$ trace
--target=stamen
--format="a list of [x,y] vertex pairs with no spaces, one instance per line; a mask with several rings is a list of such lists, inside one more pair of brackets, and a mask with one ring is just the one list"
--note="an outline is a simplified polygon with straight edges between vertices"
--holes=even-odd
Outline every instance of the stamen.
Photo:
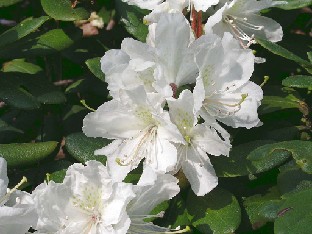
[[10,195],[16,191],[21,185],[27,182],[27,179],[24,175],[22,179],[13,189],[8,189],[8,191],[6,195],[0,199],[0,204],[1,204],[7,200],[9,199]]
[[[146,155],[141,152],[145,152],[146,150],[154,140],[157,134],[157,126],[151,126],[153,127],[148,127],[148,129],[140,140],[136,147],[135,147],[134,151],[127,155],[126,154],[120,157],[116,158],[116,163],[121,166],[128,166],[133,164],[133,162],[135,162],[139,161],[145,157]],[[150,160],[149,163],[153,162],[152,161],[152,158],[148,157],[145,159]]]
[[96,110],[87,105],[85,100],[81,99],[83,100],[80,100],[80,103],[85,107],[90,110],[90,111],[95,112]]

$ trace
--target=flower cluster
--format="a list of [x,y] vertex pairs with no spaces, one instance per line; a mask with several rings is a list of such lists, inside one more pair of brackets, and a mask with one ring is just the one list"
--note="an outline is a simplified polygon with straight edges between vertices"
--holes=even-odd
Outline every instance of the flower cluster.
[[[263,96],[261,87],[250,80],[254,70],[255,58],[249,46],[254,43],[256,37],[263,37],[274,42],[282,39],[282,27],[274,21],[259,14],[260,10],[283,3],[279,1],[265,0],[235,0],[231,1],[217,0],[123,0],[152,12],[144,18],[149,25],[149,33],[145,44],[128,37],[122,41],[121,49],[108,50],[101,60],[101,64],[112,100],[103,104],[95,111],[88,114],[83,121],[83,132],[89,137],[99,137],[111,139],[112,143],[95,151],[96,155],[107,155],[107,165],[91,160],[85,164],[74,164],[69,167],[62,183],[50,181],[41,184],[30,194],[16,190],[24,180],[13,189],[7,191],[8,181],[5,159],[0,158],[0,233],[25,234],[30,227],[37,233],[46,234],[54,233],[65,234],[107,234],[184,232],[154,225],[150,222],[146,222],[146,218],[162,217],[162,213],[151,215],[151,211],[160,203],[173,197],[179,193],[178,179],[172,175],[183,172],[195,194],[202,197],[218,186],[218,179],[209,156],[228,156],[231,148],[230,137],[224,126],[252,128],[261,125],[257,111]],[[184,10],[206,11],[216,4],[215,12],[208,20],[204,28],[205,34],[196,39],[188,21],[183,14]],[[137,185],[123,182],[127,175],[142,164],[143,172]]]

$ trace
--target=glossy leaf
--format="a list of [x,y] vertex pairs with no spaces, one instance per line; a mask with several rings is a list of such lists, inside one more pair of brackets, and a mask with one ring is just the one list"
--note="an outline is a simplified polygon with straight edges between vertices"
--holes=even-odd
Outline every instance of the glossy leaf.
[[262,99],[261,105],[259,109],[259,113],[261,114],[265,114],[285,109],[290,109],[294,108],[299,109],[300,105],[300,101],[297,99],[293,98],[293,96],[282,97],[280,96],[264,96],[263,101]]
[[284,86],[296,88],[303,88],[312,89],[312,76],[298,75],[294,76],[292,76],[288,77],[282,81],[282,83]]
[[4,121],[0,119],[0,132],[10,131],[12,132],[23,133],[23,131],[12,126],[8,124]]
[[23,1],[21,0],[1,0],[0,3],[0,7],[6,7],[17,3]]
[[68,21],[80,20],[89,18],[90,14],[86,9],[79,7],[75,7],[74,9],[71,5],[71,1],[67,0],[52,0],[54,1],[48,0],[41,0],[41,4],[44,10],[48,15],[57,20]]
[[259,148],[251,153],[247,158],[255,163],[260,162],[263,160],[267,159],[267,157],[271,155],[275,155],[275,160],[286,158],[287,159],[290,154],[302,170],[308,173],[312,174],[312,142],[308,141],[303,141],[295,140],[293,141],[288,141],[270,144],[259,147]]
[[[212,157],[210,158],[218,177],[231,177],[244,176],[252,174],[255,174],[266,171],[275,167],[281,164],[287,160],[291,156],[291,152],[281,151],[272,151],[271,146],[272,141],[264,140],[260,141],[254,141],[236,146],[230,151],[230,156],[228,157],[221,156],[217,157]],[[256,158],[258,160],[253,160]]]
[[107,139],[101,138],[89,138],[82,133],[75,133],[66,137],[66,141],[65,146],[69,153],[78,161],[84,163],[87,161],[92,160],[96,160],[101,162],[104,163],[106,162],[106,157],[101,155],[94,155],[94,151],[98,149],[102,148],[110,143],[111,141]]
[[48,141],[50,142],[32,143],[23,143],[17,144],[19,143],[9,144],[1,144],[0,147],[0,156],[6,159],[7,162],[9,167],[24,167],[28,166],[33,165],[48,157],[56,148],[58,144],[57,142],[53,141]]
[[307,234],[312,233],[312,228],[311,224],[312,216],[312,188],[300,191],[289,196],[285,199],[281,205],[278,213],[278,217],[275,221],[274,226],[274,233],[279,234],[284,234],[288,233],[295,234]]
[[105,76],[101,69],[100,59],[102,58],[98,57],[95,57],[97,58],[88,59],[86,62],[86,64],[92,73],[98,78],[103,81],[105,81]]
[[233,233],[238,227],[241,221],[241,210],[238,202],[234,195],[227,191],[220,188],[213,189],[213,191],[206,195],[201,197],[196,196],[191,190],[187,198],[186,204],[190,220],[193,226],[194,226],[203,233],[228,234]]
[[301,8],[312,5],[312,0],[282,0],[287,3],[285,4],[277,5],[277,7],[285,10],[289,10]]
[[0,80],[0,87],[1,85],[0,94],[0,99],[6,102],[7,104],[20,109],[35,109],[40,107],[40,104],[57,104],[65,102],[66,98],[62,92],[60,91],[50,83],[44,79],[39,77],[29,76],[23,75],[19,75],[13,74],[15,75],[3,77]]
[[266,49],[275,54],[285,58],[293,61],[297,63],[303,67],[309,72],[311,73],[312,71],[312,64],[296,55],[286,49],[275,43],[262,39],[257,38],[257,42]]
[[31,33],[37,29],[50,18],[47,16],[41,16],[43,17],[35,18],[28,18],[24,20],[20,23],[14,27],[6,31],[0,35],[0,47],[2,47],[20,39]]
[[244,199],[244,206],[246,210],[249,217],[249,219],[254,228],[258,228],[263,225],[267,222],[270,221],[274,221],[275,218],[277,218],[277,214],[280,209],[280,205],[281,201],[279,191],[278,193],[277,188],[272,188],[271,191],[262,196],[263,195],[257,194],[255,195]]
[[148,28],[147,25],[143,24],[143,18],[139,18],[138,15],[133,12],[128,12],[127,14],[127,18],[123,18],[122,21],[125,25],[126,30],[132,35],[139,40],[145,43],[148,32]]
[[3,67],[3,72],[17,72],[31,74],[35,74],[43,70],[42,69],[42,68],[35,64],[27,62],[23,59],[15,59],[4,64]]

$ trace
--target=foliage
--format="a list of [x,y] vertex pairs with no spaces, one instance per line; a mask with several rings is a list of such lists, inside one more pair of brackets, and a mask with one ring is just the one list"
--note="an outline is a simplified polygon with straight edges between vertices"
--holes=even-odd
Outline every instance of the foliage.
[[[29,185],[41,183],[44,177],[61,183],[65,173],[66,168],[75,162],[84,162],[95,159],[105,164],[106,156],[94,156],[94,150],[101,148],[110,143],[109,139],[87,138],[81,131],[83,118],[89,111],[110,100],[104,75],[100,67],[100,59],[108,49],[119,48],[124,37],[132,37],[144,42],[148,31],[147,27],[142,20],[146,12],[117,0],[78,1],[74,7],[74,1],[64,0],[44,0],[38,1],[2,0],[0,4],[0,17],[16,21],[16,26],[0,25],[0,155],[8,161],[10,180],[16,181],[17,175],[30,175]],[[159,225],[190,226],[193,233],[261,233],[263,227],[270,233],[290,233],[294,234],[311,233],[312,210],[312,151],[311,132],[312,80],[311,31],[311,15],[310,0],[287,0],[289,3],[270,10],[266,13],[283,25],[284,33],[284,41],[278,44],[261,39],[257,39],[258,44],[252,46],[257,56],[266,58],[266,63],[257,65],[252,80],[260,85],[266,75],[270,78],[263,87],[264,97],[259,112],[263,125],[253,129],[228,129],[232,137],[232,148],[229,157],[210,157],[219,178],[219,186],[205,197],[196,197],[187,184],[178,196],[160,209],[166,211],[164,217],[153,221]],[[88,20],[91,12],[98,12],[104,23],[104,27],[95,33],[81,29],[77,24],[77,20]],[[138,179],[138,173],[134,170],[127,181],[131,182]],[[41,174],[37,179],[34,172]]]

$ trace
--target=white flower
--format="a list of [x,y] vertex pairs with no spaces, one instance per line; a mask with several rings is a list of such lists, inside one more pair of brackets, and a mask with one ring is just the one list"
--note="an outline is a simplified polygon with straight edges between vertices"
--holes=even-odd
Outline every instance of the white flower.
[[131,89],[143,85],[148,93],[157,91],[166,97],[171,97],[173,94],[171,86],[179,87],[186,84],[195,83],[198,72],[198,69],[194,61],[194,57],[192,51],[189,46],[193,39],[193,35],[189,24],[181,12],[174,14],[164,14],[157,25],[151,27],[150,36],[149,45],[130,38],[124,39],[121,46],[121,50],[111,50],[106,53],[101,60],[101,67],[106,76],[106,80],[111,94],[115,99],[119,99],[120,90]]
[[157,178],[153,175],[155,185],[147,184],[142,180],[139,185],[135,185],[115,181],[111,178],[106,167],[98,161],[88,161],[84,167],[82,164],[75,164],[69,167],[66,173],[63,183],[58,184],[51,181],[48,184],[44,183],[38,186],[33,193],[35,204],[39,214],[39,219],[37,227],[37,233],[78,234],[119,234],[134,233],[138,234],[147,233],[151,233],[162,230],[169,230],[169,229],[156,226],[151,223],[146,223],[142,220],[149,217],[157,217],[160,215],[149,215],[152,209],[161,202],[165,200],[170,199],[179,192],[179,188],[177,184],[177,179],[170,175],[162,175]]
[[235,0],[228,2],[212,16],[208,18],[205,28],[206,33],[212,32],[222,37],[224,32],[231,32],[234,36],[234,37],[240,41],[243,47],[247,47],[254,42],[254,37],[257,37],[269,40],[275,42],[282,40],[283,34],[282,27],[275,21],[267,17],[261,16],[259,13],[261,10],[281,4],[286,3],[282,1],[262,0]]
[[5,160],[0,157],[0,234],[25,234],[29,229],[33,225],[37,222],[37,215],[34,208],[32,204],[33,201],[28,193],[17,190],[20,185],[26,181],[25,177],[16,187],[11,190],[7,188],[8,184],[7,169],[7,165]]
[[196,62],[200,71],[195,90],[198,96],[204,95],[203,107],[201,113],[202,117],[208,121],[212,118],[236,128],[241,127],[251,128],[261,124],[257,113],[257,109],[263,97],[262,88],[249,80],[254,70],[254,56],[251,50],[247,49],[241,49],[237,41],[229,33],[225,33],[222,39],[213,37],[213,35],[206,35],[198,39],[196,45],[194,45],[194,50],[196,54]]
[[[168,233],[171,231],[169,228],[161,227],[157,226],[152,223],[146,223],[143,219],[154,217],[162,217],[162,213],[154,215],[150,215],[151,211],[159,204],[164,201],[170,199],[178,194],[180,190],[177,184],[178,180],[170,174],[158,175],[158,176],[154,174],[153,176],[157,176],[154,181],[150,181],[149,183],[144,182],[146,174],[141,176],[141,178],[138,184],[133,186],[133,189],[136,196],[128,205],[127,210],[131,220],[131,224],[128,233],[134,234],[153,233]],[[173,232],[176,233],[181,233],[185,230]]]
[[135,89],[125,91],[121,101],[114,100],[105,103],[94,112],[87,115],[84,120],[83,132],[90,137],[102,137],[116,140],[109,145],[95,152],[97,154],[108,156],[108,165],[110,172],[115,180],[123,180],[129,172],[138,166],[141,160],[145,159],[144,164],[150,166],[156,171],[164,173],[172,169],[176,162],[176,148],[169,142],[183,142],[183,138],[174,124],[171,123],[169,115],[162,107],[163,99],[160,95],[153,93],[146,93],[142,86]]
[[38,186],[33,193],[35,203],[39,216],[39,220],[36,229],[41,233],[76,234],[96,234],[100,233],[105,234],[117,234],[126,233],[130,225],[130,219],[126,212],[126,208],[131,199],[133,199],[135,195],[132,190],[132,185],[124,183],[117,183],[112,180],[105,166],[96,161],[88,161],[84,167],[82,164],[73,164],[67,171],[63,183],[58,184],[51,181],[48,184],[44,183]]
[[175,172],[181,169],[190,183],[193,190],[198,196],[202,196],[206,194],[218,185],[218,179],[208,157],[207,153],[218,156],[219,155],[228,155],[231,146],[229,140],[229,134],[216,123],[216,121],[212,119],[211,121],[200,124],[197,123],[197,112],[201,106],[196,106],[193,99],[201,96],[194,93],[194,98],[192,93],[188,90],[184,90],[180,95],[179,99],[174,99],[168,100],[169,110],[171,119],[177,126],[184,137],[187,144],[176,144],[178,152],[178,162],[174,171]]
[[182,12],[184,8],[187,8],[190,12],[194,6],[195,11],[201,11],[206,12],[208,8],[214,5],[218,4],[219,0],[166,0],[168,1],[160,0],[124,0],[122,1],[132,5],[135,5],[143,9],[147,9],[152,11],[151,13],[144,18],[147,23],[156,23],[160,19],[160,15],[163,13],[171,13]]

